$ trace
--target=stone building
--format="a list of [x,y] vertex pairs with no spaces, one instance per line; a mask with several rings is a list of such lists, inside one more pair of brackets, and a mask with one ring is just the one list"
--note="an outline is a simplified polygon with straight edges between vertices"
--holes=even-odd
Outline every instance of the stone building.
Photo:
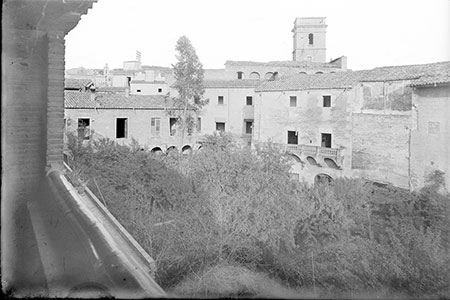
[[306,61],[324,63],[326,62],[326,29],[327,27],[325,17],[310,17],[308,18],[296,18],[292,32],[293,32],[293,61]]
[[134,138],[143,147],[154,152],[166,152],[173,149],[185,152],[198,148],[196,131],[190,134],[186,133],[184,138],[176,123],[178,119],[169,113],[176,109],[164,96],[156,95],[138,95],[112,94],[100,94],[90,95],[85,93],[65,91],[65,116],[66,132],[75,134],[86,143],[98,138],[108,138],[120,144],[130,144]]
[[450,73],[450,62],[432,64],[376,68],[371,70],[315,75],[298,75],[265,82],[256,88],[255,114],[254,141],[263,142],[270,140],[279,143],[293,155],[298,162],[292,171],[299,173],[299,177],[311,183],[319,175],[326,175],[332,178],[345,176],[365,178],[369,180],[393,184],[400,187],[414,189],[423,186],[425,176],[435,169],[444,172],[447,185],[450,177],[448,171],[449,162],[448,121],[449,86],[446,82]]

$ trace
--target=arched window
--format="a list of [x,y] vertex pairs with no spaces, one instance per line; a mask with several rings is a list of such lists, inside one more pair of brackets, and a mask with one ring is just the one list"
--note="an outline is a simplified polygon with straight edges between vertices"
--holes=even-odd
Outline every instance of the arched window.
[[185,145],[182,149],[182,153],[185,154],[190,154],[192,151],[192,149],[190,145]]
[[174,151],[175,151],[176,153],[177,149],[175,146],[171,146],[167,148],[166,153],[168,153]]
[[326,164],[329,168],[338,169],[339,169],[339,167],[334,160],[333,160],[329,158],[324,158],[324,160]]
[[299,72],[299,74],[306,74],[308,73],[301,71],[303,72]]
[[311,33],[308,35],[309,45],[313,45],[314,43],[314,35]]
[[250,75],[250,79],[257,80],[261,79],[260,78],[260,74],[257,72],[252,72]]
[[316,166],[320,166],[314,158],[310,156],[309,155],[306,159],[310,165]]
[[315,184],[319,184],[330,183],[333,181],[333,178],[327,174],[322,174],[324,173],[316,175],[314,180]]
[[154,147],[151,151],[151,153],[157,154],[161,154],[162,152],[161,148],[159,147]]
[[271,79],[274,74],[271,72],[267,72],[264,77],[265,80],[267,80]]
[[323,72],[319,71],[314,74],[323,74]]

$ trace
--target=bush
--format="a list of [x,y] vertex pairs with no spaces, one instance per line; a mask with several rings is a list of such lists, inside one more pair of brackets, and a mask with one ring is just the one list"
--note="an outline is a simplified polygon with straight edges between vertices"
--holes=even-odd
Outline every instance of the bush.
[[[412,297],[449,297],[450,267],[449,234],[450,222],[450,197],[444,193],[439,174],[421,191],[414,193],[390,186],[378,187],[358,179],[338,179],[331,183],[311,186],[291,181],[289,158],[279,149],[270,143],[253,149],[238,146],[229,135],[207,136],[201,150],[188,156],[175,153],[156,157],[135,143],[130,147],[120,146],[108,140],[97,141],[87,148],[74,147],[73,167],[96,194],[105,201],[110,210],[157,262],[157,280],[163,288],[176,287],[191,294],[207,292],[221,294],[248,293],[233,284],[214,287],[203,274],[224,274],[228,272],[264,272],[290,286],[319,290],[322,295],[356,295],[361,292],[382,290],[388,295],[407,294]],[[194,285],[194,275],[201,279]]]

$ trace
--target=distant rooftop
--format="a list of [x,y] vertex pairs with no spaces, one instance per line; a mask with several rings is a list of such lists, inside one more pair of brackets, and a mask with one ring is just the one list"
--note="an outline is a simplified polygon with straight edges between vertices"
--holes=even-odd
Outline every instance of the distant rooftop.
[[205,80],[203,83],[205,88],[254,88],[261,84],[261,81],[257,80],[241,80],[235,79],[237,80]]
[[225,62],[225,66],[250,66],[273,67],[282,67],[315,68],[338,68],[337,66],[332,64],[307,61],[275,61],[265,62],[243,61],[233,61],[229,60]]
[[93,81],[89,79],[77,79],[65,78],[65,89],[80,89],[84,88],[89,87],[92,85],[93,85]]
[[122,94],[92,94],[73,91],[65,91],[65,109],[84,109],[88,108],[105,109],[148,109],[161,110],[174,107],[172,100],[168,99],[161,95],[131,95],[127,96]]
[[256,88],[256,91],[274,91],[295,90],[337,88],[347,88],[353,86],[359,82],[395,81],[406,80],[413,80],[411,85],[429,84],[438,83],[445,83],[450,81],[450,62],[439,62],[430,64],[416,65],[394,66],[382,67],[369,70],[354,71],[350,71],[326,74],[315,74],[311,75],[301,74],[290,76],[281,77],[277,80],[271,81],[264,81],[260,86]]

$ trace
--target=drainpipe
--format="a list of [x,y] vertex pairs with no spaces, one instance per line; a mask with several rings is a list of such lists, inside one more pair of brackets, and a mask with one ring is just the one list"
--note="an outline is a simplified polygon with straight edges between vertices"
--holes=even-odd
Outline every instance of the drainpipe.
[[408,164],[408,178],[409,190],[412,191],[413,189],[413,187],[411,177],[411,130],[412,132],[411,128],[408,128]]

